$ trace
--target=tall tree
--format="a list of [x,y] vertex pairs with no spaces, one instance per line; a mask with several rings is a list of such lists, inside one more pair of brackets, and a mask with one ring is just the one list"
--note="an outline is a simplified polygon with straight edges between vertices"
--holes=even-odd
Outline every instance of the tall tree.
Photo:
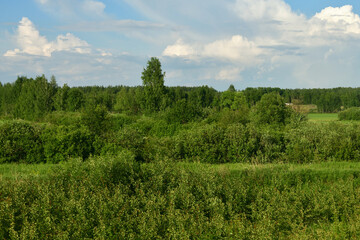
[[164,96],[165,92],[164,81],[165,73],[163,73],[161,68],[161,64],[158,58],[153,57],[147,62],[147,67],[143,70],[141,78],[142,78],[144,88],[145,98],[144,106],[147,111],[152,112],[159,111],[161,107],[162,100]]
[[284,98],[280,96],[278,92],[272,92],[270,93],[264,94],[254,108],[253,116],[256,123],[261,124],[285,124],[287,119],[290,117],[291,111],[288,107],[286,107]]

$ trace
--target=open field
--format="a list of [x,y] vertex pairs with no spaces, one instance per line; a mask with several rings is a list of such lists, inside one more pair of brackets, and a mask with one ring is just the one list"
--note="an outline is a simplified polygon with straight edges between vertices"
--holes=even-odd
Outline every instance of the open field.
[[338,114],[336,113],[310,113],[306,116],[308,116],[309,121],[314,121],[318,122],[323,121],[337,121],[338,119]]
[[0,181],[3,180],[18,180],[27,178],[32,177],[38,177],[46,175],[55,164],[0,164]]
[[[309,171],[315,173],[341,175],[345,174],[360,173],[360,162],[326,162],[307,164],[292,164],[288,163],[282,164],[244,164],[240,163],[228,164],[216,164],[194,163],[185,163],[181,162],[176,164],[181,169],[194,171],[199,173],[203,171],[214,171],[218,173],[225,171],[235,176],[239,173],[250,170],[255,171],[266,171],[270,172],[274,169],[276,169],[288,172],[296,172]],[[47,175],[52,169],[63,165],[65,166],[68,164],[63,164],[0,164],[0,180],[5,180],[14,181],[24,179],[31,177],[42,177]],[[144,164],[144,166],[149,165],[153,165],[151,164]]]

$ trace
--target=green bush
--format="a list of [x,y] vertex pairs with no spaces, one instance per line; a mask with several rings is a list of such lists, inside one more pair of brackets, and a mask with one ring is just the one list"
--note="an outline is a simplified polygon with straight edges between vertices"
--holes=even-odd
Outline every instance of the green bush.
[[246,168],[233,170],[224,166],[214,168],[199,164],[194,164],[183,167],[167,162],[140,165],[134,159],[133,155],[126,151],[121,153],[116,157],[105,157],[91,158],[87,161],[73,160],[65,164],[58,165],[46,175],[41,178],[30,177],[21,181],[12,180],[0,181],[0,239],[81,239],[85,238],[96,239],[288,239],[355,239],[360,236],[359,227],[360,213],[357,195],[360,191],[360,179],[357,170],[335,171],[313,170],[286,165],[277,165],[256,167],[250,166]]
[[93,144],[95,140],[94,134],[84,126],[80,126],[49,126],[44,129],[41,135],[44,151],[46,161],[50,163],[57,163],[75,157],[79,157],[84,160],[86,159],[95,152]]
[[68,112],[60,111],[56,111],[48,114],[44,117],[42,121],[44,122],[53,124],[58,125],[66,125],[66,126],[79,124],[81,119],[81,115],[79,113],[75,112]]
[[136,116],[131,116],[124,114],[113,114],[109,116],[110,126],[111,124],[111,130],[116,131],[118,131],[127,125],[129,125],[135,122],[136,122]]
[[290,130],[285,133],[286,149],[286,156],[287,162],[305,163],[327,161],[358,161],[360,158],[360,135],[359,124],[346,125],[334,122],[332,123],[322,123],[318,124],[310,123],[304,124],[296,128]]
[[44,156],[43,151],[42,142],[40,138],[40,129],[33,126],[29,123],[21,121],[10,121],[0,125],[0,163],[16,162],[31,163],[39,163],[44,161]]
[[91,106],[84,110],[84,111],[81,116],[81,123],[87,127],[90,131],[97,135],[100,135],[106,132],[110,129],[111,124],[109,114],[105,106],[101,105],[93,106],[91,104]]
[[347,109],[343,111],[339,112],[338,116],[339,120],[356,120],[356,121],[360,120],[360,108],[358,107],[353,107],[348,109]]
[[259,125],[264,124],[283,125],[289,122],[289,119],[291,115],[291,108],[286,107],[284,98],[277,93],[273,92],[262,95],[261,100],[252,108],[252,118],[251,120],[255,123]]
[[183,124],[186,123],[199,119],[203,116],[202,108],[199,106],[195,105],[191,103],[185,99],[180,99],[182,100],[177,101],[174,105],[166,110],[165,115],[165,120],[169,123],[179,123]]

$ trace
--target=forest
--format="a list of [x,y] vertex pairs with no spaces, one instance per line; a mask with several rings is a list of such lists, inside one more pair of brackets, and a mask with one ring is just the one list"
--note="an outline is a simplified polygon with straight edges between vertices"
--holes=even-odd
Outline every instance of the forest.
[[[54,75],[49,81],[44,75],[33,78],[19,76],[14,83],[0,83],[0,239],[179,239],[301,239],[328,238],[343,239],[360,237],[360,88],[307,89],[253,88],[238,90],[232,85],[225,91],[221,92],[207,86],[195,87],[169,87],[165,85],[165,76],[158,58],[151,58],[142,72],[142,86],[88,86],[80,87],[58,86]],[[338,121],[309,121],[309,113],[337,113]]]

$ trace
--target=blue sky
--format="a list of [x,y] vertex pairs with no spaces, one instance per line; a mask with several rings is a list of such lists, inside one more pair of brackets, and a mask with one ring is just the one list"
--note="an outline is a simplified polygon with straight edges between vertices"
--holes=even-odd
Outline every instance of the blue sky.
[[169,86],[195,86],[206,85],[225,91],[231,83],[238,89],[263,86],[287,88],[302,88],[359,87],[360,63],[360,1],[332,0],[311,1],[307,0],[212,0],[203,1],[173,0],[16,0],[14,1],[2,1],[0,11],[0,83],[14,82],[19,74],[33,77],[43,74],[49,77],[55,75],[59,85],[67,84],[71,86],[98,85],[141,85],[141,73],[148,59],[154,56],[161,60],[163,69],[166,73],[165,84]]

